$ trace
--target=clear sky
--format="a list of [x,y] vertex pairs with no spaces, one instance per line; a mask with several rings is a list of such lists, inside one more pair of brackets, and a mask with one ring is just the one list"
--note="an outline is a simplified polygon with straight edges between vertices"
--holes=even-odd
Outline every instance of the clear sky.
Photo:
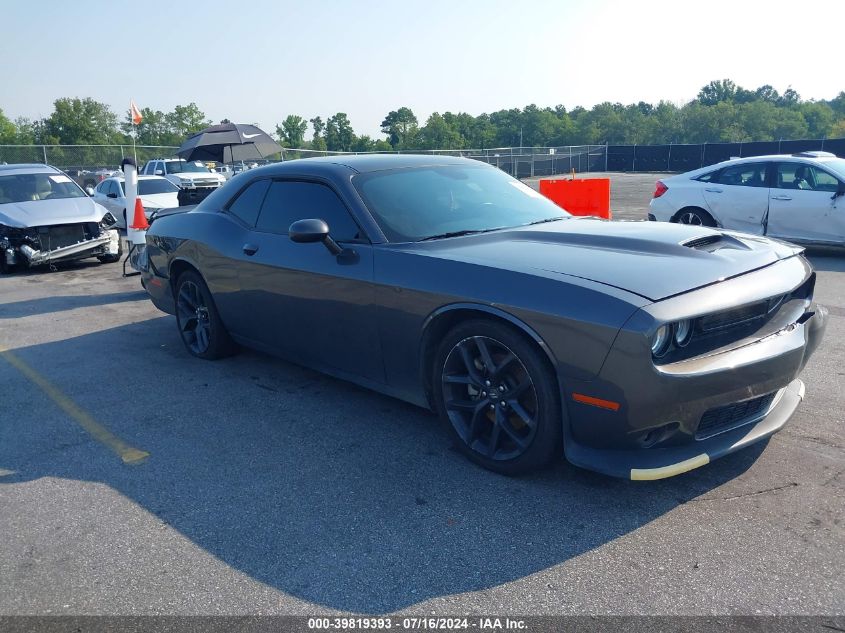
[[139,106],[165,111],[193,101],[215,122],[223,118],[259,125],[271,133],[286,114],[326,117],[346,111],[356,132],[379,136],[380,123],[388,111],[408,105],[423,124],[431,112],[464,111],[474,114],[530,104],[590,107],[598,102],[689,101],[709,80],[728,78],[749,89],[769,83],[781,92],[790,85],[805,98],[829,99],[845,88],[841,32],[845,19],[845,0],[786,1],[718,0],[691,2],[684,0],[508,0],[350,0],[251,1],[181,0],[177,2],[0,0],[0,106],[9,118],[48,116],[57,97],[93,97],[123,114],[132,96]]

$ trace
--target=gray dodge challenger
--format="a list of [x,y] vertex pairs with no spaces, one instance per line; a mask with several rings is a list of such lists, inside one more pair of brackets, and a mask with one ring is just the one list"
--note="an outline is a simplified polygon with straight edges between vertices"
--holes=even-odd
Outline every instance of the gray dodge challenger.
[[784,426],[805,395],[798,376],[822,337],[828,313],[813,302],[815,274],[798,247],[761,237],[703,227],[574,218],[532,189],[491,166],[466,159],[416,155],[309,158],[263,167],[238,175],[196,207],[154,219],[141,260],[142,281],[156,307],[174,316],[187,351],[203,359],[223,358],[240,343],[437,411],[459,449],[474,462],[500,473],[515,474],[542,467],[562,454],[575,465],[614,476],[648,481],[679,474],[768,437]]

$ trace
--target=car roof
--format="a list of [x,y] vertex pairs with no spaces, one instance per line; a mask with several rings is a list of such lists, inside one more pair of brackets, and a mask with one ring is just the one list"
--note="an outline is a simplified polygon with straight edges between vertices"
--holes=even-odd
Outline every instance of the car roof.
[[7,175],[42,173],[62,173],[60,170],[49,165],[37,163],[26,163],[22,164],[14,164],[0,165],[0,174]]
[[485,163],[465,158],[437,155],[407,154],[368,154],[364,155],[341,155],[298,159],[265,165],[249,171],[272,175],[290,172],[315,171],[353,171],[359,173],[363,173],[393,169],[434,166],[465,165],[485,165]]
[[814,156],[804,153],[799,153],[795,154],[777,154],[754,156],[730,159],[725,161],[708,166],[708,168],[720,167],[732,164],[740,164],[748,162],[770,161],[773,160],[791,162],[789,161],[823,163],[841,159],[835,155]]

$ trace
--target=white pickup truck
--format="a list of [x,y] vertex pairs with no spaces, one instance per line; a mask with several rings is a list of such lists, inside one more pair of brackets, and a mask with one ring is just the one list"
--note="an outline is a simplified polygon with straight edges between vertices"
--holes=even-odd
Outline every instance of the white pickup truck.
[[148,160],[140,173],[144,175],[155,175],[164,177],[180,188],[178,196],[180,205],[186,205],[197,204],[213,191],[225,184],[226,178],[222,175],[212,171],[201,161],[188,161],[179,158],[159,159]]

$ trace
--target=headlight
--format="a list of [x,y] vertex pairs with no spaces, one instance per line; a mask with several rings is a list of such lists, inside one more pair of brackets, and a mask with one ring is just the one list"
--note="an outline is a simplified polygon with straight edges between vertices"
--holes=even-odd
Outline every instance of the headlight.
[[658,328],[653,336],[651,347],[653,355],[656,358],[662,357],[667,351],[671,343],[671,334],[672,330],[671,325],[663,325]]
[[689,344],[692,337],[692,320],[687,319],[676,322],[674,330],[675,331],[674,338],[675,344],[679,347],[684,347]]
[[109,211],[101,218],[101,225],[106,227],[110,227],[116,224],[116,220],[113,215]]

